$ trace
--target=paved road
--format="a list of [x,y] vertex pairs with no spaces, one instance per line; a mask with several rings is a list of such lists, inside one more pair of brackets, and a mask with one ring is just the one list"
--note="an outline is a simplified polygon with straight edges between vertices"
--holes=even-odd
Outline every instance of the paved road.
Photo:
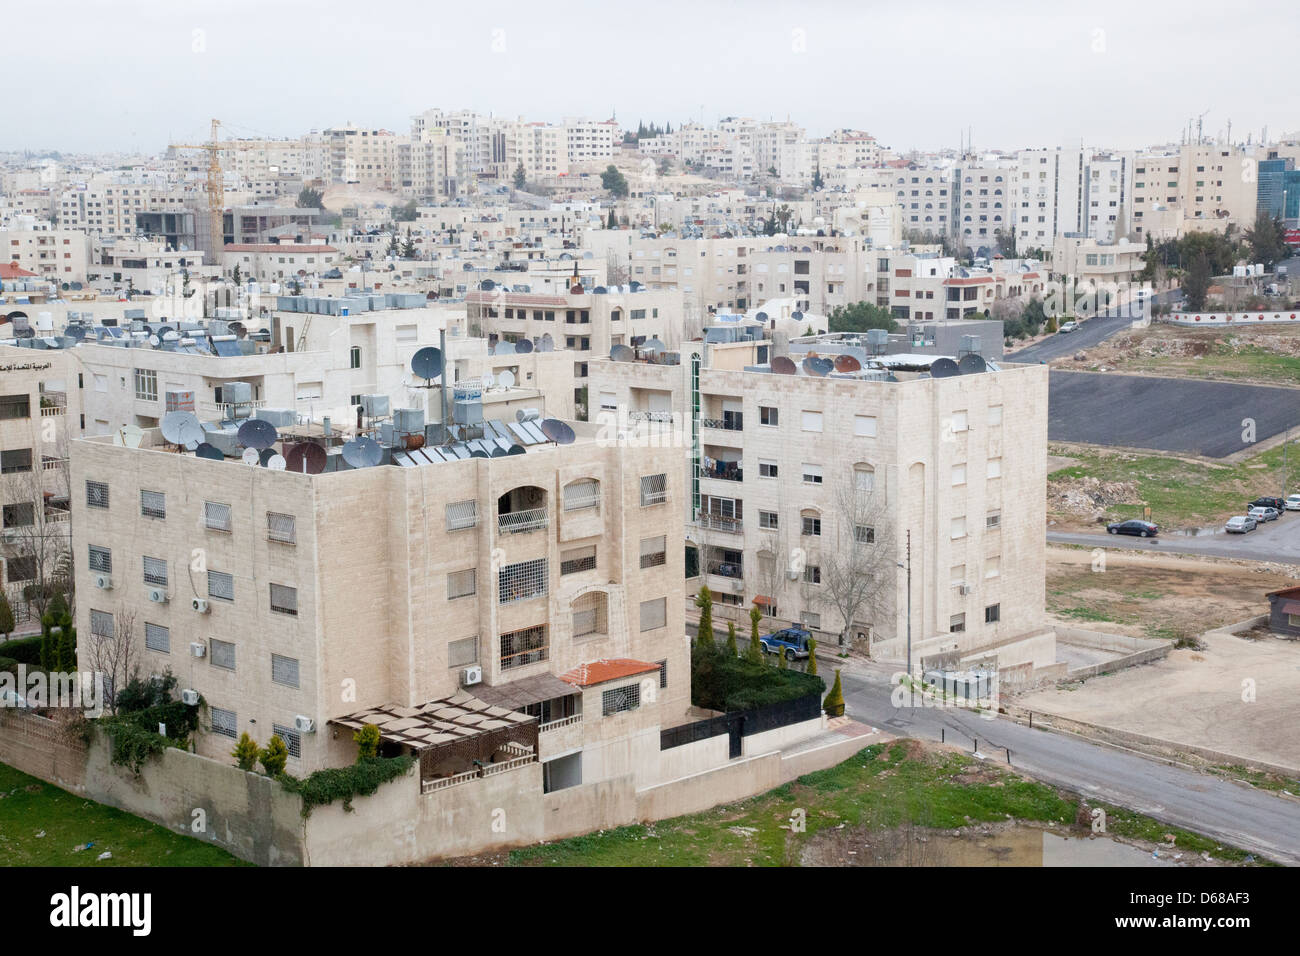
[[1226,534],[1220,527],[1207,534],[1185,535],[1167,532],[1150,539],[1102,533],[1047,532],[1048,542],[1173,554],[1190,554],[1250,560],[1300,564],[1300,512],[1288,512],[1280,519],[1259,526],[1255,531],[1245,534]]
[[898,735],[938,741],[942,727],[948,743],[968,748],[978,740],[978,751],[994,762],[1006,762],[1006,748],[1010,748],[1012,766],[1046,782],[1075,790],[1093,799],[1128,808],[1170,824],[1196,831],[1289,865],[1300,865],[1300,803],[1219,778],[1172,766],[1142,756],[1101,746],[1075,737],[1032,729],[1004,718],[985,719],[972,712],[956,708],[894,707],[890,699],[890,668],[873,664],[840,674],[848,712],[856,719]]
[[[1024,363],[1047,362],[1099,344],[1119,332],[1133,327],[1135,323],[1149,322],[1149,306],[1132,304],[1109,310],[1106,314],[1081,321],[1077,330],[1071,333],[1058,333],[1005,356],[1008,361]],[[1181,299],[1182,292],[1177,289],[1157,294],[1154,300],[1159,303],[1170,304]]]

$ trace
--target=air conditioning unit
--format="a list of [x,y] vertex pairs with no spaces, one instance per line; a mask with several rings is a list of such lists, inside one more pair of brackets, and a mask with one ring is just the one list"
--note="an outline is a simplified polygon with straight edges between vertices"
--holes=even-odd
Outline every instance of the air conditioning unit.
[[974,586],[964,583],[959,586],[959,590],[960,594],[964,595],[968,595],[974,592]]
[[461,677],[461,682],[463,686],[470,686],[479,684],[482,680],[482,668],[478,665],[472,665],[463,669]]
[[205,599],[197,597],[192,599],[192,609],[198,613],[203,614],[208,613],[209,609],[209,602]]
[[109,590],[113,589],[113,583],[110,575],[104,574],[96,574],[94,580],[95,586],[100,589]]
[[190,643],[190,648],[192,656],[196,658],[202,658],[206,656],[207,648],[205,643]]
[[294,722],[295,729],[300,733],[312,733],[315,729],[314,719],[304,715],[296,715]]
[[183,689],[181,692],[181,699],[182,703],[188,706],[196,706],[199,702],[199,695],[197,691],[193,689]]
[[164,604],[168,603],[168,596],[164,588],[149,588],[148,596],[151,602],[155,603]]
[[792,569],[787,569],[787,576],[788,580],[795,581],[800,578],[800,572],[796,570]]

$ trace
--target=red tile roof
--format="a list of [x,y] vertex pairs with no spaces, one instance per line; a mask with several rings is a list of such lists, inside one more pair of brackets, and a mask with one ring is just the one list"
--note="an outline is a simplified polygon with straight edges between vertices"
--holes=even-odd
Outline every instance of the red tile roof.
[[27,271],[16,264],[17,263],[0,263],[0,279],[37,278],[39,277],[37,273]]
[[562,675],[561,680],[582,688],[618,679],[659,670],[660,665],[632,659],[603,659],[583,664]]

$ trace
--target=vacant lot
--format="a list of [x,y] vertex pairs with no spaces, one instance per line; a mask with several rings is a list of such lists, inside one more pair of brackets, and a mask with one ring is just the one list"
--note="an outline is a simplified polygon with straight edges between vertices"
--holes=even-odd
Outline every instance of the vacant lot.
[[1242,326],[1223,328],[1188,328],[1158,324],[1145,328],[1122,333],[1103,343],[1087,348],[1083,362],[1067,356],[1052,361],[1053,367],[1087,371],[1095,371],[1103,367],[1121,372],[1173,376],[1244,383],[1292,386],[1300,382],[1300,328],[1289,326]]

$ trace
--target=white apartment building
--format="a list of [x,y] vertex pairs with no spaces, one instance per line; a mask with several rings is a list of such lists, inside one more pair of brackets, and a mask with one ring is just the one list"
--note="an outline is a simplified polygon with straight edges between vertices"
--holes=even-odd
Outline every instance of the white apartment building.
[[15,228],[0,229],[0,256],[5,261],[57,283],[85,281],[91,256],[91,241],[86,232],[73,229],[54,228],[49,223],[21,216],[14,224]]
[[222,250],[222,273],[231,274],[237,265],[243,277],[254,279],[260,282],[278,281],[291,283],[296,277],[312,275],[330,270],[343,262],[339,253],[333,246],[321,244],[271,243],[246,244],[242,243],[227,243]]
[[1241,229],[1252,227],[1255,218],[1257,201],[1256,158],[1242,148],[1218,144],[1193,144],[1174,149],[1142,151],[1134,159],[1132,195],[1132,233],[1143,240],[1148,233],[1157,233],[1147,224],[1153,219],[1166,223],[1155,238],[1166,238],[1197,230],[1222,232],[1229,224]]

